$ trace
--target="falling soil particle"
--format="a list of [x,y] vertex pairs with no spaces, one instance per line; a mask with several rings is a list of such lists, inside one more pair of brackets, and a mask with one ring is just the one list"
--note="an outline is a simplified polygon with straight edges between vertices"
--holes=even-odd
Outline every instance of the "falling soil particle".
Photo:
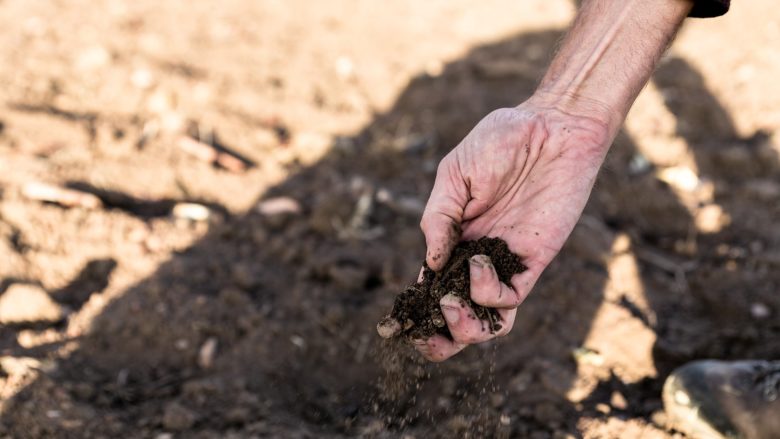
[[438,333],[450,337],[439,303],[443,296],[450,293],[463,299],[465,303],[473,309],[475,317],[488,322],[491,333],[498,331],[502,328],[501,318],[496,309],[484,307],[473,302],[470,297],[469,259],[476,255],[485,255],[489,257],[501,282],[508,284],[513,275],[528,269],[521,262],[519,257],[511,252],[503,239],[484,237],[475,241],[465,241],[458,244],[454,250],[448,262],[440,272],[434,272],[425,264],[421,281],[408,287],[396,297],[392,311],[376,326],[381,337],[388,338],[395,335],[413,339],[424,339]]

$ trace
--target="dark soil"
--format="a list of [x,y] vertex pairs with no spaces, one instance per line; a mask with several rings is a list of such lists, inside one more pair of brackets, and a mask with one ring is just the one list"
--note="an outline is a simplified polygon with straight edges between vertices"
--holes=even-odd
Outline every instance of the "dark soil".
[[427,338],[437,333],[450,337],[450,334],[440,308],[439,301],[444,295],[451,293],[463,299],[473,310],[477,318],[489,322],[491,334],[501,329],[501,318],[496,309],[480,306],[470,299],[469,259],[476,255],[487,255],[495,267],[498,276],[501,282],[509,284],[512,276],[526,270],[519,257],[510,251],[505,241],[499,238],[484,237],[476,241],[463,241],[456,246],[449,261],[440,272],[434,272],[425,263],[422,281],[410,285],[396,297],[393,308],[388,318],[394,319],[401,324],[401,331],[398,335],[413,339]]

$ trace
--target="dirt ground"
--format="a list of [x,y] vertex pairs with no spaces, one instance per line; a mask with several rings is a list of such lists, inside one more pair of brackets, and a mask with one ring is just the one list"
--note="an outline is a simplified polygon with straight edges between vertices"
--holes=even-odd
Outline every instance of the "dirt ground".
[[[423,364],[408,349],[382,345],[374,326],[419,269],[425,250],[418,223],[439,160],[485,113],[529,97],[575,10],[567,0],[492,1],[242,1],[0,0],[0,253],[0,302],[20,289],[45,291],[53,317],[0,325],[0,437],[19,438],[486,437],[552,438],[683,437],[667,427],[660,399],[661,384],[672,368],[698,358],[780,358],[780,49],[780,12],[770,0],[735,1],[732,13],[722,19],[690,21],[637,102],[611,152],[585,214],[569,242],[519,312],[513,332],[498,342],[472,347],[442,365]],[[103,207],[65,207],[29,199],[24,190],[30,182],[50,183],[97,195]],[[200,160],[181,148],[181,134],[188,129],[192,138],[239,154],[250,168],[240,173]],[[197,218],[174,206],[192,201],[208,208],[208,219]]]

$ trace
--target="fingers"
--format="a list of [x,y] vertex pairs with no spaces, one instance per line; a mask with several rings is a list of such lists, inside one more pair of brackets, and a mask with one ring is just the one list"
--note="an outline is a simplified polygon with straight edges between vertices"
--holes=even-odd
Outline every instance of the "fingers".
[[521,295],[513,288],[501,282],[489,257],[485,255],[475,255],[469,259],[470,281],[470,291],[471,299],[476,303],[483,306],[493,308],[515,308],[525,299],[525,295]]
[[453,356],[465,348],[466,345],[448,339],[441,335],[435,335],[425,340],[418,340],[412,341],[416,349],[428,360],[434,362],[441,362]]
[[496,331],[491,333],[490,323],[484,320],[478,319],[471,307],[466,304],[464,300],[452,294],[446,294],[440,301],[440,306],[451,335],[455,343],[464,344],[472,344],[484,342],[499,336],[506,335],[511,329],[514,323],[516,313],[516,309],[498,309],[501,320],[497,323],[501,327]]
[[469,344],[481,343],[506,334],[512,329],[516,314],[516,309],[497,309],[501,320],[497,323],[500,327],[496,332],[491,332],[489,323],[483,320],[479,320],[472,309],[460,298],[451,294],[447,294],[440,301],[442,312],[451,334],[452,340],[437,334],[426,340],[418,340],[412,341],[416,349],[428,360],[434,362],[441,362],[453,356],[462,350]]
[[429,267],[435,271],[441,270],[449,258],[451,252],[460,239],[461,233],[460,225],[462,221],[464,208],[468,201],[468,189],[463,179],[457,171],[457,167],[452,167],[446,157],[440,164],[432,191],[421,220],[421,227],[426,239],[426,261]]

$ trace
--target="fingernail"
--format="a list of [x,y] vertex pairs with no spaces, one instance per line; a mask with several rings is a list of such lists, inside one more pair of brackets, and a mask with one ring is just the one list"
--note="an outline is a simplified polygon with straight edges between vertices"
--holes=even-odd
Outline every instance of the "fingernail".
[[454,295],[450,293],[442,297],[440,301],[441,308],[446,320],[448,324],[453,324],[458,322],[460,318],[460,307],[461,299]]
[[471,275],[474,280],[479,280],[484,276],[484,272],[487,266],[490,262],[489,257],[482,255],[475,255],[469,259],[470,265],[474,268],[471,272]]
[[442,306],[441,308],[446,320],[450,324],[454,324],[458,322],[460,318],[460,313],[458,309],[447,306]]

